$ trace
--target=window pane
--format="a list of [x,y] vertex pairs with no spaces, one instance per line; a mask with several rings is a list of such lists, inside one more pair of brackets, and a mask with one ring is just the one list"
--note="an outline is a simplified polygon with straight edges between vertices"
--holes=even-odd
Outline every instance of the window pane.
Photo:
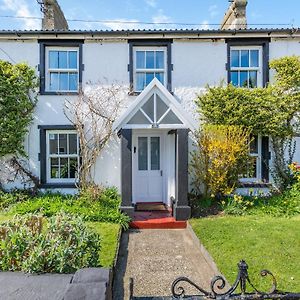
[[70,174],[69,178],[75,178],[77,177],[78,169],[78,159],[76,158],[70,158],[69,161],[69,170]]
[[251,59],[251,67],[258,67],[259,65],[259,51],[257,50],[252,50],[250,51]]
[[77,91],[78,89],[78,74],[74,72],[75,73],[69,73],[69,90],[72,91]]
[[136,91],[142,91],[144,89],[145,85],[145,73],[137,73],[136,76]]
[[257,155],[258,151],[258,137],[256,134],[255,136],[251,135],[250,138],[251,139],[250,146],[250,153],[256,153]]
[[67,62],[67,51],[59,51],[58,67],[61,68],[66,69],[68,67]]
[[154,51],[146,51],[146,68],[149,69],[153,69],[154,67]]
[[145,67],[145,51],[137,51],[136,54],[136,68],[140,69],[138,68],[140,68],[144,69]]
[[241,67],[249,67],[249,50],[241,50]]
[[67,134],[59,134],[59,154],[67,154]]
[[164,84],[164,73],[162,72],[158,73],[155,73],[155,77],[163,84]]
[[57,158],[50,158],[50,177],[53,178],[59,178],[59,159]]
[[150,124],[149,120],[147,119],[143,113],[139,110],[138,110],[136,114],[128,121],[128,124]]
[[240,74],[240,87],[248,87],[248,72],[246,71],[241,71]]
[[59,90],[69,90],[68,87],[68,73],[60,73],[60,79],[59,86]]
[[239,50],[232,50],[231,53],[231,67],[239,67]]
[[49,68],[58,68],[58,51],[49,51]]
[[156,117],[158,122],[159,120],[166,111],[167,111],[168,107],[164,101],[157,95],[156,98]]
[[154,73],[146,73],[146,85],[147,85],[152,81],[154,77]]
[[170,110],[162,120],[160,123],[161,124],[182,124],[182,123],[179,119],[174,113],[174,112]]
[[163,69],[164,67],[164,51],[156,51],[156,68],[159,69]]
[[52,154],[58,154],[58,135],[56,134],[49,134],[49,153]]
[[154,122],[154,96],[152,95],[148,101],[142,106],[143,111],[147,114],[150,119]]
[[69,178],[69,171],[68,162],[68,158],[60,158],[60,178]]
[[55,72],[51,72],[50,75],[50,77],[49,90],[54,91],[60,90],[59,89],[59,73]]
[[239,86],[238,77],[238,71],[234,71],[230,73],[231,75],[231,81],[234,86]]
[[250,71],[249,74],[249,87],[252,88],[258,87],[257,86],[257,71]]
[[77,69],[77,51],[69,51],[69,68],[76,69]]
[[148,154],[148,148],[147,141],[147,137],[138,137],[138,170],[147,170]]
[[160,168],[160,138],[158,137],[151,137],[151,170],[159,170]]
[[77,134],[69,134],[69,154],[77,154]]

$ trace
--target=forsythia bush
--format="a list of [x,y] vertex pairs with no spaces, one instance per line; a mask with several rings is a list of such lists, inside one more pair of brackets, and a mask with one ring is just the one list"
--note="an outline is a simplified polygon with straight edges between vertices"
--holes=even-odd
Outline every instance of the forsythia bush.
[[193,184],[195,192],[199,194],[203,192],[205,196],[221,197],[232,193],[236,186],[238,181],[239,175],[243,173],[247,168],[247,163],[249,159],[249,140],[250,132],[242,127],[238,126],[212,125],[205,125],[202,130],[197,133],[195,142],[196,150],[192,153],[191,168],[190,170],[193,178]]
[[62,212],[48,219],[41,216],[29,215],[21,216],[17,216],[13,219],[3,224],[0,228],[0,270],[5,271],[22,271],[32,273],[52,272],[59,273],[71,273],[80,268],[98,266],[99,262],[100,239],[99,235],[89,230],[80,217],[71,216]]

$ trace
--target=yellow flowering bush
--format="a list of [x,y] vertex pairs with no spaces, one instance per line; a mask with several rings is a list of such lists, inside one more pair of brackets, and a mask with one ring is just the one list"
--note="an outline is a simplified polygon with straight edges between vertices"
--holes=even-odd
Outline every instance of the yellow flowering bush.
[[209,196],[219,198],[231,194],[237,186],[239,175],[243,173],[247,168],[247,164],[249,159],[249,142],[250,131],[240,126],[226,125],[206,125],[195,135],[195,150],[192,154],[190,169],[192,175],[194,191],[198,194],[204,194],[205,197]]

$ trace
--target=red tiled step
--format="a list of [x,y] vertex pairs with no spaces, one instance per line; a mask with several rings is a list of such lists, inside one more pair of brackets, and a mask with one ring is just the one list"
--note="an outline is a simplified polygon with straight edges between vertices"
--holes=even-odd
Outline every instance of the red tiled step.
[[165,218],[160,218],[144,220],[143,221],[139,220],[133,220],[133,221],[129,223],[130,228],[137,229],[181,229],[186,228],[188,222],[184,221],[176,221],[174,217],[163,217]]

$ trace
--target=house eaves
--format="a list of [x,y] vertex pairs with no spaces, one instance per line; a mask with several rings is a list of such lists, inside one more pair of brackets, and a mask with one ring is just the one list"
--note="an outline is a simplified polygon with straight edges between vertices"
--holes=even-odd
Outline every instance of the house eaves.
[[187,29],[176,29],[168,30],[164,29],[156,30],[114,30],[116,31],[108,30],[27,30],[0,30],[0,39],[77,39],[133,39],[141,39],[145,38],[150,39],[162,39],[166,38],[173,39],[215,39],[238,38],[259,38],[257,37],[279,38],[300,37],[300,28],[255,28],[251,29],[227,30],[217,30],[211,29],[207,30]]

